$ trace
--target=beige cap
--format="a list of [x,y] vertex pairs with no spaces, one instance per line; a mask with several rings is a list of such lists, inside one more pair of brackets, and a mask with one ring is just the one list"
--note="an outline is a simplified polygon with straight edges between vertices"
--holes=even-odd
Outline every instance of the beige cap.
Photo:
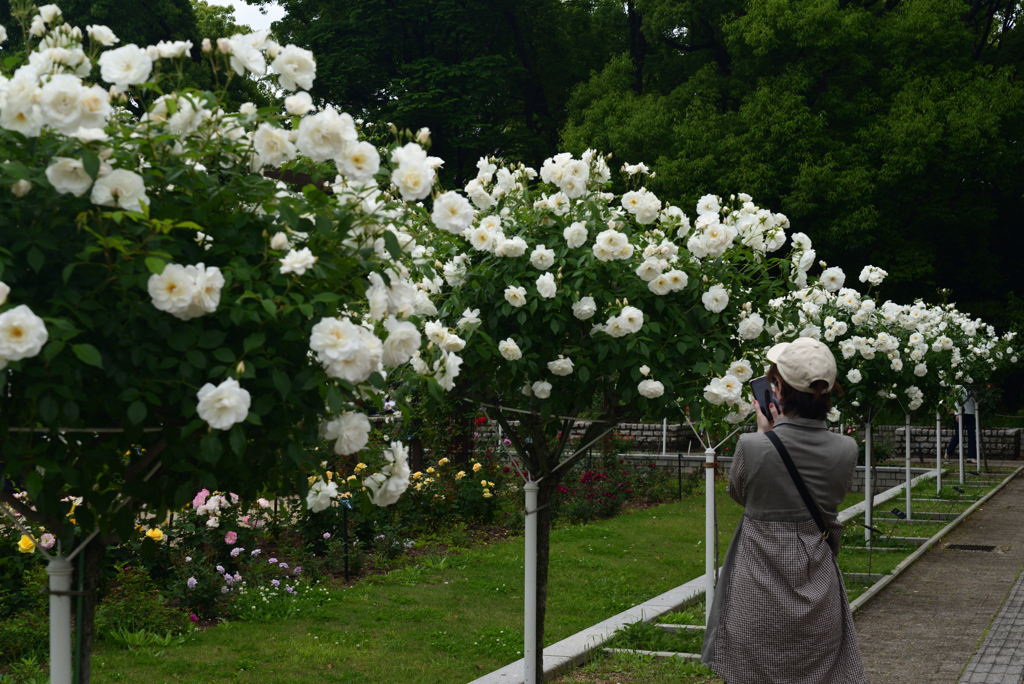
[[767,354],[768,360],[775,363],[782,378],[792,387],[798,391],[812,393],[814,391],[810,386],[814,381],[823,380],[827,382],[829,391],[833,387],[837,372],[837,368],[834,356],[826,345],[809,337],[802,337],[790,343],[780,343],[771,348]]

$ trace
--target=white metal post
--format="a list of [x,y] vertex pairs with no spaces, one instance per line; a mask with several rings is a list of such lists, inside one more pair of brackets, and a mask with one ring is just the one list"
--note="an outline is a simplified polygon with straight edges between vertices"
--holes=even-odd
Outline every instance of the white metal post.
[[525,537],[524,638],[524,684],[537,684],[539,680],[536,666],[537,622],[537,535],[538,497],[539,485],[532,480],[524,484],[525,500]]
[[975,399],[975,430],[976,452],[976,460],[977,472],[981,473],[982,457],[982,445],[980,419],[980,403]]
[[662,449],[662,457],[666,456],[667,452],[667,417],[663,421]]
[[907,413],[905,424],[905,467],[906,473],[905,477],[906,501],[906,513],[908,521],[912,519],[911,474],[911,439],[910,435],[911,425],[911,416]]
[[961,486],[965,484],[965,471],[963,433],[964,413],[963,403],[961,402],[959,409],[958,432],[959,469],[959,478]]
[[869,546],[873,537],[870,528],[873,524],[873,505],[871,468],[873,459],[872,425],[869,420],[865,425],[865,537],[865,541]]
[[942,456],[941,433],[941,414],[939,410],[936,410],[936,474],[937,494],[941,494],[942,486]]
[[714,448],[709,447],[705,449],[706,497],[706,509],[705,513],[706,525],[705,545],[706,587],[706,601],[705,622],[707,626],[707,621],[714,599],[715,583],[715,515],[716,508],[715,493],[714,469],[715,453]]
[[72,564],[64,557],[53,557],[46,568],[49,576],[50,600],[50,684],[72,684],[71,614],[71,597],[67,594],[70,590],[73,570]]

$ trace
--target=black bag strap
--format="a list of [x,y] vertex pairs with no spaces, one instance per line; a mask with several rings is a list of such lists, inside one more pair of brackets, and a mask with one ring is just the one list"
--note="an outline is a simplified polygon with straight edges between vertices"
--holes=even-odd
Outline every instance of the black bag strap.
[[772,430],[765,434],[775,447],[779,453],[800,495],[813,518],[824,539],[828,539],[828,532],[822,515],[801,477],[786,448],[779,437]]

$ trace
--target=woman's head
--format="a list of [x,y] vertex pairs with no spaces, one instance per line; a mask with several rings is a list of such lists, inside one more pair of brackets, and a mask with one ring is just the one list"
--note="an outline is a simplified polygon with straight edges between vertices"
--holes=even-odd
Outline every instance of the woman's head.
[[842,390],[835,381],[836,373],[835,358],[826,345],[810,338],[798,338],[795,342],[778,344],[768,352],[767,357],[773,364],[767,374],[768,380],[778,388],[782,414],[818,420],[824,419],[831,408],[831,392],[836,391],[842,396]]

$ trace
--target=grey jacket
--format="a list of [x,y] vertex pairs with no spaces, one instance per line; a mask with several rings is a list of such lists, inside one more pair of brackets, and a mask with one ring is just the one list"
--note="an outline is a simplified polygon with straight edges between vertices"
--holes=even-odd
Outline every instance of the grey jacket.
[[841,574],[835,560],[843,527],[836,520],[838,506],[852,486],[858,451],[854,439],[829,432],[823,421],[781,417],[773,428],[785,446],[830,529],[829,542],[824,541],[777,451],[765,435],[756,433],[741,435],[730,473],[729,494],[746,509],[730,544],[717,585],[702,652],[702,661],[730,684],[865,684],[866,679]]

